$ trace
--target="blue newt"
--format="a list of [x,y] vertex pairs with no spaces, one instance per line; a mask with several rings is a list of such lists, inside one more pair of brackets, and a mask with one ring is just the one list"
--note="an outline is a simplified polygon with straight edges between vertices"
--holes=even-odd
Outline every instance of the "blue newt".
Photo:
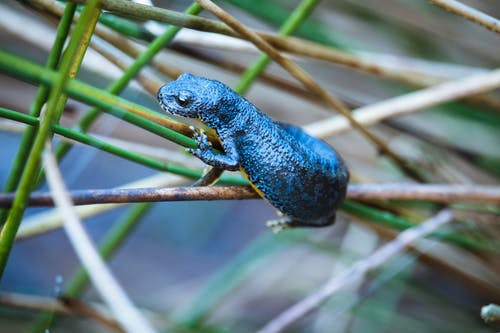
[[259,194],[282,213],[283,217],[269,224],[274,227],[321,227],[334,223],[336,212],[346,193],[349,174],[344,162],[338,153],[324,142],[309,135],[295,126],[276,122],[243,97],[221,82],[185,73],[159,89],[157,96],[162,109],[172,114],[200,120],[215,131],[224,150],[223,155],[214,151],[204,132],[194,130],[194,138],[197,142],[199,148],[188,150],[195,156],[214,168],[233,171],[240,170]]

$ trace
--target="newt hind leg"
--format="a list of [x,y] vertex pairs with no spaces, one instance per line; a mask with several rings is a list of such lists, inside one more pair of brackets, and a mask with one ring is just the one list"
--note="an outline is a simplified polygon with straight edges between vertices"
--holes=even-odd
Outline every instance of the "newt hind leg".
[[288,216],[284,216],[280,218],[268,221],[266,224],[266,226],[272,229],[276,233],[284,230],[290,228],[295,228],[304,227],[313,228],[326,227],[331,225],[335,222],[336,216],[335,215],[326,217],[311,221],[306,221],[298,220]]

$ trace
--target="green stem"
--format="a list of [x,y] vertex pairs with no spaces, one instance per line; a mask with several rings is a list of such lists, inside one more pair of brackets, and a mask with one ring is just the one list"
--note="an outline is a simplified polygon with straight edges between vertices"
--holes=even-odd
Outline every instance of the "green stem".
[[[138,154],[108,143],[84,133],[55,124],[52,127],[53,132],[72,140],[88,145],[126,159],[157,170],[169,172],[194,179],[198,178],[202,175],[202,171],[198,170],[189,169],[173,163],[165,162]],[[0,117],[2,117],[21,122],[36,128],[39,126],[39,120],[34,117],[11,110],[0,107]],[[240,177],[225,176],[220,179],[222,183],[234,185],[248,185],[247,181]]]
[[[191,139],[170,129],[142,117],[139,115],[153,116],[157,118],[161,118],[173,123],[177,123],[167,117],[142,106],[131,102],[74,79],[69,79],[65,87],[65,91],[72,97],[85,103],[99,107],[104,111],[117,117],[165,138],[186,147],[196,147],[196,143]],[[53,86],[57,78],[57,73],[26,60],[0,51],[0,70],[13,76],[27,80],[45,84]]]
[[[33,127],[28,127],[24,133],[21,140],[20,147],[15,158],[9,175],[3,190],[5,192],[14,192],[19,183],[19,181],[34,140],[37,128]],[[57,29],[55,40],[47,61],[46,67],[50,69],[55,69],[59,61],[65,41],[67,37],[75,11],[76,4],[68,4],[66,7]],[[49,87],[43,84],[38,90],[33,103],[31,107],[30,114],[35,117],[39,117],[42,107],[47,99],[49,91]],[[8,210],[2,209],[0,212],[0,227],[4,223],[7,216]]]
[[34,128],[37,129],[39,125],[40,120],[36,117],[19,112],[18,112],[8,109],[0,107],[0,117],[1,117],[19,122],[29,125]]
[[[48,68],[54,70],[56,69],[62,55],[64,44],[69,32],[76,8],[76,5],[72,4],[67,4],[57,30],[56,37],[51,49],[46,66]],[[36,117],[39,117],[42,108],[47,100],[50,90],[47,85],[41,85],[38,90],[30,110],[30,114]]]
[[16,234],[26,207],[29,196],[41,165],[41,155],[45,145],[45,141],[51,137],[51,129],[53,125],[58,119],[62,111],[64,105],[62,103],[64,92],[64,85],[69,79],[69,75],[75,75],[81,61],[85,52],[83,45],[87,44],[92,34],[93,29],[100,11],[98,7],[99,0],[94,0],[89,2],[76,26],[73,34],[62,60],[60,71],[51,90],[45,115],[42,119],[26,164],[26,167],[21,177],[17,191],[16,197],[10,210],[9,214],[0,234],[0,278],[2,278]]
[[[279,31],[279,35],[286,36],[292,34],[307,18],[311,13],[320,0],[303,0],[296,8],[284,23]],[[262,54],[255,63],[248,68],[242,75],[234,90],[243,95],[246,93],[252,84],[265,69],[272,59],[266,54]]]
[[[84,38],[77,44],[75,54],[77,56],[72,63],[70,70],[69,68],[68,77],[70,78],[74,78],[79,70],[83,60],[83,56],[89,45],[91,36],[92,36],[100,14],[100,10],[98,10],[95,15],[92,16],[88,23],[88,25],[84,34]],[[56,109],[60,110],[57,120],[57,122],[62,114],[63,109],[66,104],[68,97],[66,93],[60,95],[56,107]],[[39,184],[43,174],[40,169],[39,175],[35,184]],[[82,55],[81,57],[77,55]]]
[[[342,206],[342,210],[357,217],[368,220],[371,223],[379,223],[387,227],[399,230],[404,230],[419,225],[417,223],[395,215],[389,212],[380,210],[351,200],[345,200]],[[476,239],[464,236],[454,232],[441,231],[437,231],[432,234],[432,237],[452,243],[468,249],[492,252],[498,252],[500,249],[498,245],[488,242],[483,239]]]

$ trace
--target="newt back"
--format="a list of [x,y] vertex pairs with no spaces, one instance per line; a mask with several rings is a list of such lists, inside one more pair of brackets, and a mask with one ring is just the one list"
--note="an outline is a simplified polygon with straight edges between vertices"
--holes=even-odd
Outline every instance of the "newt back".
[[176,80],[159,89],[158,98],[163,109],[171,113],[193,118],[197,118],[216,131],[224,149],[224,154],[214,153],[204,135],[195,135],[199,147],[190,151],[209,165],[228,170],[242,169],[254,187],[275,207],[287,216],[287,224],[295,226],[321,226],[333,223],[336,211],[345,196],[349,176],[346,166],[339,154],[324,142],[311,136],[294,126],[275,122],[251,103],[221,82],[184,73]]

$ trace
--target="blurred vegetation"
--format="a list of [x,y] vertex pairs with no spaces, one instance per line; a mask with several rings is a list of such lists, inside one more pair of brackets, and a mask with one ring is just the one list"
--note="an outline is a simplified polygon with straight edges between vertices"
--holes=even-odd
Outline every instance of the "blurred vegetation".
[[[9,0],[0,4],[0,135],[1,145],[0,184],[5,192],[18,192],[12,210],[0,209],[0,267],[3,271],[1,291],[52,297],[67,295],[90,303],[99,301],[60,230],[53,231],[60,221],[50,209],[26,209],[25,200],[34,189],[46,189],[40,156],[46,137],[53,141],[69,188],[112,188],[134,182],[134,187],[148,187],[152,176],[156,186],[187,185],[202,174],[204,166],[181,150],[195,145],[183,120],[163,115],[154,98],[158,87],[184,71],[224,81],[276,119],[303,126],[330,117],[333,113],[271,60],[236,39],[226,38],[227,28],[196,4],[184,1],[153,1],[156,7],[136,7],[130,2],[112,0],[90,1],[83,7],[79,1]],[[263,226],[276,215],[263,200],[250,202],[148,203],[86,207],[79,210],[101,251],[133,299],[162,332],[252,332],[313,291],[329,278],[404,230],[434,215],[444,205],[419,201],[346,201],[334,227],[317,230],[291,230],[275,235]],[[320,83],[353,109],[445,81],[498,69],[500,35],[424,1],[263,1],[229,0],[217,2],[251,28],[280,36],[292,35],[340,53],[345,62],[290,55]],[[479,316],[481,305],[500,302],[500,249],[499,206],[486,203],[457,203],[450,206],[460,213],[457,221],[417,245],[362,281],[355,281],[318,310],[294,325],[289,332],[492,332]],[[493,92],[435,106],[369,127],[427,183],[500,185],[500,96]],[[345,157],[355,183],[413,182],[412,178],[354,130],[324,138]],[[0,332],[105,332],[110,331],[92,320],[38,309],[25,310],[4,303],[0,309]],[[497,18],[500,8],[487,1],[467,1],[472,6]],[[221,184],[247,184],[239,174],[224,173]],[[198,29],[216,32],[208,36],[199,34]]]

